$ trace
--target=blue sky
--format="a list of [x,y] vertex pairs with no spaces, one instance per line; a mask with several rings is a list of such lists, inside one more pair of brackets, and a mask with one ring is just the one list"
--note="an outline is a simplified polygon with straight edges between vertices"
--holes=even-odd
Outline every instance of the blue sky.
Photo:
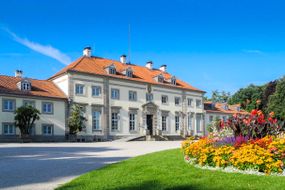
[[68,62],[76,59],[81,56],[83,47],[89,45],[94,48],[93,55],[119,60],[119,55],[128,53],[128,33],[129,23],[131,27],[131,62],[143,66],[147,60],[152,60],[156,67],[167,63],[169,72],[197,87],[210,92],[215,89],[233,92],[240,88],[252,83],[261,84],[282,77],[285,73],[285,2],[274,0],[269,1],[255,0],[228,0],[218,1],[203,0],[151,1],[147,0],[139,1],[87,1],[58,1],[54,0],[44,1],[36,1],[28,0],[22,1],[11,0],[7,1],[0,1],[0,74],[13,75],[15,69],[23,69],[26,77],[45,79],[64,67]]

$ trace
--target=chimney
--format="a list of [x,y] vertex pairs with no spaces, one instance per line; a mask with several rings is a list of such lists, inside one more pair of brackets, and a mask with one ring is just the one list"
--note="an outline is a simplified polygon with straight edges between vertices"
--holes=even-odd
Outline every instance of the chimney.
[[126,64],[127,60],[126,62],[126,55],[121,55],[120,58],[120,62],[124,64]]
[[83,50],[83,56],[90,57],[91,57],[91,47],[85,47]]
[[167,68],[167,65],[161,65],[159,69],[160,70],[163,72],[166,72]]
[[146,66],[148,69],[152,69],[153,67],[153,62],[152,61],[148,61],[146,64]]
[[22,78],[23,74],[23,71],[21,70],[16,70],[15,73],[15,77],[17,77]]

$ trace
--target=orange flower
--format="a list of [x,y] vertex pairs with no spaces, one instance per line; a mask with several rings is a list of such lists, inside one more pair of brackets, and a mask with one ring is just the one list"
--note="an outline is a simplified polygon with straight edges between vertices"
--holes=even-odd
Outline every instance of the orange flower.
[[275,114],[273,111],[269,113],[269,116],[273,118]]
[[260,109],[257,113],[259,116],[263,114],[263,113]]
[[259,104],[261,103],[261,100],[257,100],[256,103]]

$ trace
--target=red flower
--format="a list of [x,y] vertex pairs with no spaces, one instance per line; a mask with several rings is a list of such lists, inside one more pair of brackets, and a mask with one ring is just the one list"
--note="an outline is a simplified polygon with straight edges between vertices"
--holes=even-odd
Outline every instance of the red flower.
[[255,116],[255,114],[256,116],[258,111],[254,109],[254,110],[251,111],[251,115]]

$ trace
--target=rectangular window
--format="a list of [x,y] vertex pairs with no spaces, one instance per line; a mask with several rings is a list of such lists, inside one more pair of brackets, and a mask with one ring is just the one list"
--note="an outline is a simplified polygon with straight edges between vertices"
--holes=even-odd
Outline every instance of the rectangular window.
[[201,133],[201,125],[202,115],[201,114],[197,114],[196,117],[196,129],[197,133]]
[[100,130],[101,129],[100,124],[101,113],[98,111],[94,111],[92,115],[93,116],[92,121],[93,126],[93,130]]
[[129,116],[129,129],[130,131],[134,131],[135,130],[135,126],[136,122],[135,123],[136,118],[136,114],[134,113],[130,113]]
[[30,106],[35,107],[35,101],[27,100],[23,100],[23,106]]
[[202,108],[202,101],[200,100],[196,100],[196,107],[198,108]]
[[194,115],[190,114],[188,116],[188,130],[192,130],[192,128],[193,116]]
[[42,134],[46,136],[50,136],[53,135],[53,125],[49,124],[43,124],[42,127]]
[[179,116],[175,116],[175,127],[176,131],[180,129],[180,117]]
[[111,89],[111,97],[112,99],[116,99],[119,100],[120,98],[120,93],[119,89]]
[[16,107],[16,100],[10,99],[3,99],[2,104],[3,104],[2,108],[3,112],[14,112]]
[[92,96],[98,97],[101,96],[101,87],[99,86],[92,86]]
[[153,94],[151,93],[147,93],[146,96],[146,100],[147,102],[151,102],[153,99]]
[[129,91],[129,101],[137,101],[137,92],[135,91]]
[[175,105],[180,105],[181,103],[181,98],[179,97],[175,97]]
[[82,84],[76,84],[75,87],[75,94],[78,95],[84,95],[84,85]]
[[53,114],[53,103],[49,102],[43,102],[42,105],[42,113],[47,114]]
[[193,107],[193,99],[192,98],[188,98],[187,101],[189,107]]
[[166,131],[167,129],[167,122],[166,119],[167,121],[167,116],[162,116],[162,131]]
[[161,99],[162,104],[167,104],[168,102],[168,96],[164,95],[163,96],[162,94]]
[[3,134],[6,135],[15,135],[16,133],[15,125],[12,123],[3,123]]
[[113,131],[117,131],[118,129],[118,113],[117,112],[113,112],[112,114],[111,121],[111,130]]

